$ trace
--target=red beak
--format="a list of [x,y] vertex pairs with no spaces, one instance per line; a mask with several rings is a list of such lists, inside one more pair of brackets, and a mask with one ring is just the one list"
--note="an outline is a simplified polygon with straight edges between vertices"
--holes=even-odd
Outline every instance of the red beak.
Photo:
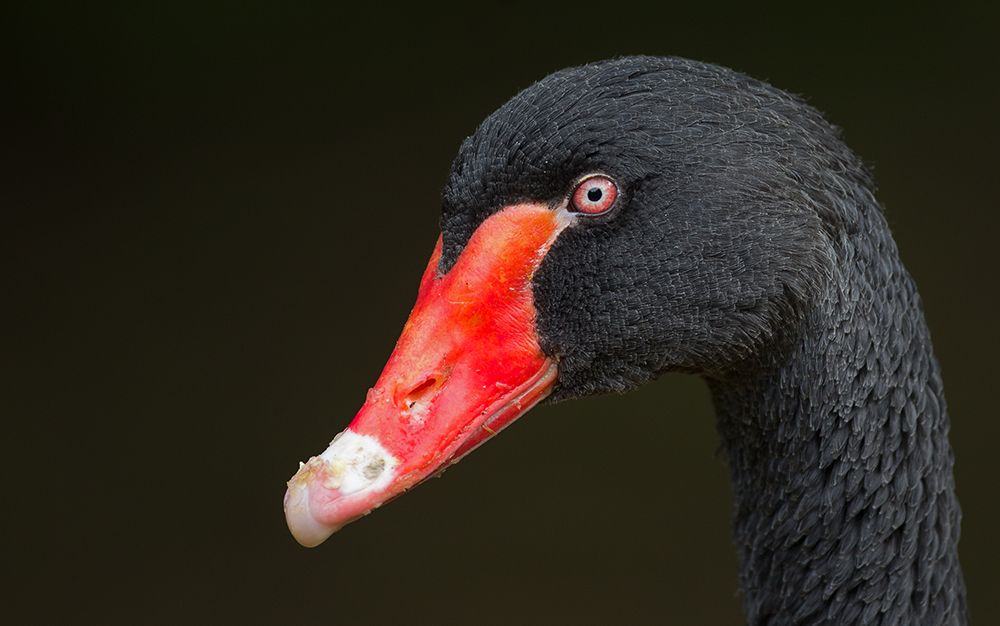
[[284,504],[289,529],[302,545],[314,547],[345,525],[448,467],[548,396],[557,378],[557,365],[542,352],[535,333],[532,276],[559,233],[574,220],[565,212],[532,203],[508,207],[482,222],[451,270],[441,278],[436,272],[442,247],[440,238],[421,281],[417,301],[384,370],[355,419],[320,456],[312,457],[288,483]]

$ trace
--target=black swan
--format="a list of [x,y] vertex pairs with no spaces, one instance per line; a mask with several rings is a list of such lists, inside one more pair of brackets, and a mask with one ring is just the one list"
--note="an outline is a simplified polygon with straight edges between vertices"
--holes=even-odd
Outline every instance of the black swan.
[[945,399],[919,296],[899,258],[867,171],[821,114],[796,97],[726,68],[675,58],[632,57],[559,71],[520,93],[491,116],[462,144],[443,191],[440,238],[419,287],[417,302],[391,357],[357,417],[323,454],[309,460],[289,482],[284,506],[290,530],[302,545],[316,546],[339,528],[451,465],[540,401],[628,390],[667,372],[698,373],[710,386],[734,492],[733,530],[738,547],[745,610],[750,624],[966,624],[965,589],[957,555],[960,509],[955,496]]

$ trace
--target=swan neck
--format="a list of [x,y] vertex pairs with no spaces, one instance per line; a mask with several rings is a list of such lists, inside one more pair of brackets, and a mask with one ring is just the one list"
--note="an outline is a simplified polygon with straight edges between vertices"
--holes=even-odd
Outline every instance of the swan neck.
[[814,310],[809,314],[796,344],[779,357],[725,378],[708,378],[719,420],[718,428],[730,469],[735,501],[733,529],[739,552],[741,580],[750,623],[966,624],[965,588],[958,559],[960,508],[954,494],[953,455],[947,438],[949,421],[938,367],[915,286],[898,259],[886,229],[884,241],[845,239],[838,250],[838,269]]

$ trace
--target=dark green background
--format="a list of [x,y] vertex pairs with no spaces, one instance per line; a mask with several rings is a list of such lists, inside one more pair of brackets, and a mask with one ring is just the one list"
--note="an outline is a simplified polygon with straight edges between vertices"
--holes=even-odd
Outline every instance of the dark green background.
[[2,355],[3,611],[7,623],[219,624],[346,623],[479,624],[742,623],[734,549],[729,534],[730,494],[707,391],[700,379],[670,376],[633,394],[540,407],[453,470],[310,550],[297,546],[285,527],[281,504],[285,481],[352,419],[392,348],[437,235],[438,194],[457,146],[485,116],[530,83],[564,66],[630,53],[677,55],[728,65],[802,95],[844,129],[849,144],[871,165],[902,255],[923,295],[950,401],[958,490],[964,510],[961,552],[975,623],[988,625],[1000,611],[996,379],[1000,335],[996,325],[998,202],[998,18],[985,2],[925,14],[909,2],[893,10],[831,2],[822,10],[749,4],[569,4],[542,9],[532,2],[509,1],[404,10],[373,2],[349,10],[182,3],[96,10],[40,5],[1,20]]

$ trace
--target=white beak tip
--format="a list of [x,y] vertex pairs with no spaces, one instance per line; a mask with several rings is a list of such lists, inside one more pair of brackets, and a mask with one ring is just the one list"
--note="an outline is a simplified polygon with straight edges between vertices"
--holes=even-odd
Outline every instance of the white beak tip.
[[309,488],[304,485],[290,485],[284,497],[284,508],[287,525],[296,541],[305,547],[314,547],[319,545],[342,527],[342,525],[329,525],[321,523],[313,516],[309,506]]

